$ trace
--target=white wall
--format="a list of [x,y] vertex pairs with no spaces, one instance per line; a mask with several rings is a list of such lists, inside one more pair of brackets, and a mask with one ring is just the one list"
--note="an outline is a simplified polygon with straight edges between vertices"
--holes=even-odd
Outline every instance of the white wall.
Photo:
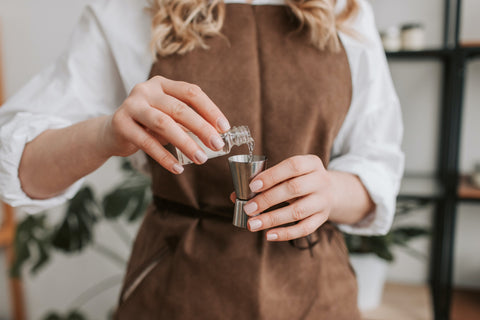
[[[0,0],[0,16],[3,26],[3,50],[7,96],[11,95],[34,74],[42,69],[59,55],[84,4],[94,0],[69,1],[59,0]],[[441,72],[439,62],[391,62],[391,68],[394,81],[401,99],[406,130],[403,146],[407,154],[407,173],[434,173],[437,155],[438,119],[439,92]],[[36,276],[25,275],[26,292],[30,319],[38,319],[48,310],[53,308],[63,310],[84,290],[101,279],[122,273],[121,269],[100,257],[91,250],[81,256],[73,258],[55,256],[51,265]],[[442,37],[442,1],[436,0],[372,0],[379,28],[382,29],[390,25],[421,20],[426,26],[429,46],[438,46]],[[479,205],[460,206],[456,243],[455,280],[458,284],[480,286],[480,261],[476,260],[479,240],[475,229],[480,223]],[[461,155],[461,168],[465,171],[471,170],[475,162],[480,161],[480,149],[478,145],[479,130],[476,125],[480,117],[479,101],[480,61],[470,64],[468,71],[467,91]],[[427,262],[413,259],[397,249],[397,260],[391,267],[389,275],[390,280],[410,282],[425,282],[427,275]],[[118,292],[118,285],[85,306],[92,318],[103,319],[109,307],[114,305]],[[466,0],[466,18],[463,34],[465,39],[480,39],[480,23],[473,13],[480,12],[480,1]],[[90,177],[98,190],[107,190],[118,178],[115,159]],[[101,225],[97,231],[98,240],[109,245],[126,257],[129,251],[112,232],[108,225]],[[413,223],[429,225],[431,220],[431,210],[425,209],[412,214],[396,223]],[[4,296],[4,279],[0,277],[0,319],[8,307]],[[417,249],[429,254],[429,239],[421,239],[413,243]],[[51,219],[58,219],[58,213],[53,213]],[[132,235],[136,226],[128,228]],[[0,264],[0,272],[4,274],[3,264]]]

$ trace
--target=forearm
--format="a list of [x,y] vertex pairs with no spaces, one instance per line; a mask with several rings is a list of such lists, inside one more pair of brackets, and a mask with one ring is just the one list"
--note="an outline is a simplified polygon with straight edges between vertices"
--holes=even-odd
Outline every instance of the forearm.
[[363,219],[366,215],[374,210],[375,205],[359,178],[353,174],[337,171],[328,171],[331,178],[332,191],[333,195],[333,205],[329,220],[339,224],[354,224]]
[[66,128],[50,130],[44,132],[26,145],[21,160],[19,168],[19,176],[23,191],[30,197],[34,199],[45,199],[58,195],[76,181],[100,167],[111,155],[103,146],[100,138],[104,129],[106,117],[100,117],[81,122]]

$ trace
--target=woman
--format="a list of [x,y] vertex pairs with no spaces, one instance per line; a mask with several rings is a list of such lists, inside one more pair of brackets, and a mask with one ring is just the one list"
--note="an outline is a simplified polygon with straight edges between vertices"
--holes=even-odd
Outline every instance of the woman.
[[[403,168],[403,156],[399,148],[402,131],[399,107],[369,6],[365,0],[349,0],[336,4],[331,0],[260,0],[251,4],[240,1],[204,1],[156,0],[145,10],[146,2],[129,0],[102,0],[88,7],[74,34],[68,50],[55,65],[35,78],[1,109],[0,191],[7,202],[34,212],[65,201],[75,193],[82,177],[96,169],[112,156],[147,155],[155,202],[149,210],[139,231],[129,263],[116,314],[116,319],[192,319],[358,319],[355,279],[348,262],[348,254],[337,225],[348,233],[379,234],[388,232],[393,216],[395,198]],[[230,123],[249,126],[256,143],[255,153],[267,155],[270,167],[251,182],[250,189],[260,192],[244,209],[250,217],[248,232],[231,226],[232,206],[229,198],[232,188],[226,157],[207,160],[205,153],[184,131],[191,130],[209,149],[218,150],[224,146],[219,134],[229,130]],[[167,143],[177,147],[198,165],[181,166],[173,155],[166,150]]]

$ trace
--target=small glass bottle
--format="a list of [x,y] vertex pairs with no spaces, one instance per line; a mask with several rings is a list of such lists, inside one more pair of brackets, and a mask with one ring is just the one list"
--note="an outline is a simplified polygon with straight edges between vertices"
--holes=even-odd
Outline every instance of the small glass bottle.
[[[222,150],[216,151],[212,150],[203,144],[203,143],[196,135],[191,132],[186,132],[204,151],[209,159],[217,157],[228,154],[231,150],[233,146],[239,146],[247,144],[251,155],[253,153],[254,141],[251,135],[249,128],[246,126],[239,126],[237,127],[233,127],[228,131],[226,133],[220,134],[221,137],[225,143],[225,145]],[[180,164],[184,165],[193,163],[193,161],[191,160],[177,148],[175,148],[177,154],[177,158]]]

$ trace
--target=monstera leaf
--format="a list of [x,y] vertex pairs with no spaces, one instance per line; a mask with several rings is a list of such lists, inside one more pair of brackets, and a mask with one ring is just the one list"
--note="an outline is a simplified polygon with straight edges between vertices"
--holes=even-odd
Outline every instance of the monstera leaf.
[[17,229],[14,241],[15,251],[16,255],[14,263],[11,270],[11,275],[14,277],[19,277],[24,263],[29,262],[32,264],[30,271],[34,273],[36,272],[49,261],[51,245],[50,242],[50,235],[45,223],[46,218],[45,214],[39,214],[35,215],[28,215],[23,221],[17,225]]
[[85,185],[69,203],[66,213],[63,220],[53,233],[52,238],[52,245],[59,250],[66,252],[71,252],[80,251],[93,241],[94,226],[101,214],[101,210],[95,199],[92,189]]
[[128,221],[134,221],[141,217],[150,203],[151,202],[150,179],[138,173],[133,173],[128,175],[127,179],[104,197],[103,202],[103,210],[104,214],[107,219],[115,219],[121,216],[126,217]]

